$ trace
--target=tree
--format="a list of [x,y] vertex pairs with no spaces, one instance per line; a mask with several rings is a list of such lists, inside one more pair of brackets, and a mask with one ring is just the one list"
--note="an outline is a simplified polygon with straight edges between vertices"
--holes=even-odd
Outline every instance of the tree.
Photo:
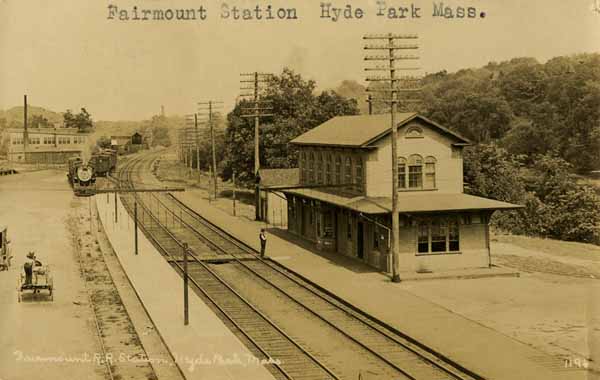
[[77,128],[81,132],[89,132],[93,127],[93,123],[90,115],[85,108],[81,108],[81,112],[74,114],[68,109],[63,116],[64,120],[64,124],[65,128]]
[[51,125],[47,118],[41,115],[33,115],[29,121],[29,126],[31,126],[31,128],[39,128],[50,127]]
[[[347,99],[341,96],[334,91],[324,91],[319,94],[315,94],[316,83],[312,80],[306,80],[286,67],[280,75],[273,77],[267,86],[263,100],[270,102],[273,116],[261,118],[261,123],[259,147],[261,165],[272,168],[289,168],[297,166],[297,152],[288,145],[289,141],[307,131],[338,115],[355,115],[359,113],[356,99]],[[224,179],[228,179],[234,170],[241,182],[249,183],[254,181],[254,120],[250,118],[243,118],[242,109],[251,107],[251,103],[242,100],[227,116],[228,125],[225,135],[225,158],[222,175]]]
[[433,85],[423,91],[423,99],[426,109],[425,114],[432,119],[462,134],[466,137],[476,142],[488,143],[496,139],[502,138],[508,130],[513,116],[511,108],[499,91],[488,78],[480,78],[481,74],[476,74],[469,72],[464,72],[454,78],[443,80],[440,84]]
[[521,177],[520,168],[520,162],[516,156],[512,155],[504,149],[494,144],[486,145],[482,143],[473,147],[467,148],[464,155],[464,180],[467,187],[466,193],[508,202],[520,203],[524,198],[525,188]]
[[154,115],[152,119],[146,122],[142,129],[142,134],[148,136],[149,140],[149,144],[151,147],[160,146],[164,146],[166,147],[171,145],[171,136],[170,132],[177,123],[175,121],[171,120],[165,116],[159,115]]
[[97,141],[96,142],[96,146],[103,149],[107,149],[111,148],[111,142],[110,138],[104,135],[100,137],[99,137]]

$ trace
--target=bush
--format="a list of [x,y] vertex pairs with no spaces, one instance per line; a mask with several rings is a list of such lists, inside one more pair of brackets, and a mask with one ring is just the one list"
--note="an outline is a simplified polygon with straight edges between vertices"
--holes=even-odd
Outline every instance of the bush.
[[[572,166],[564,160],[555,156],[543,155],[535,156],[533,167],[526,175],[519,169],[520,161],[505,150],[494,145],[477,145],[465,153],[465,181],[470,185],[467,193],[522,205],[524,208],[512,211],[495,213],[492,219],[492,226],[515,234],[519,234],[548,237],[564,240],[600,244],[600,198],[592,187],[579,185],[572,174]],[[526,191],[524,183],[531,187],[532,191]]]

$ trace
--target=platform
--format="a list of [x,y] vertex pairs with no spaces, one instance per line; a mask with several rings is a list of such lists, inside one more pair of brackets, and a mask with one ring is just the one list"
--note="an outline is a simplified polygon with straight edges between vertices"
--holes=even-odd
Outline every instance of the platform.
[[[265,224],[235,217],[211,205],[198,190],[189,189],[184,193],[179,193],[175,196],[206,218],[254,248],[259,249],[259,233],[261,228],[268,228],[267,256],[316,283],[361,309],[490,380],[582,380],[588,378],[586,371],[565,369],[563,361],[472,320],[466,318],[403,289],[401,284],[392,283],[387,276],[353,259],[346,257],[313,252],[307,244],[297,241],[285,231],[275,228],[269,228]],[[515,271],[499,268],[458,271],[447,274],[451,278],[476,278],[480,275],[516,276]],[[441,274],[428,274],[404,273],[404,278],[426,278]]]
[[118,222],[115,224],[114,205],[114,198],[110,197],[107,203],[104,197],[95,197],[99,214],[106,233],[119,260],[138,296],[143,303],[153,322],[187,379],[208,379],[221,380],[250,379],[265,380],[273,378],[271,374],[254,360],[254,356],[243,344],[223,323],[203,301],[190,290],[189,314],[190,318],[188,327],[183,325],[183,281],[143,234],[139,232],[139,255],[134,255],[134,230],[133,223],[120,201],[118,201]]

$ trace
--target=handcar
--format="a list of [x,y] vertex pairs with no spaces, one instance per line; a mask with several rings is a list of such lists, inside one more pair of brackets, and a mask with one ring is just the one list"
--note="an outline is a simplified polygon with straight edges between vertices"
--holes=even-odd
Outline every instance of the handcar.
[[18,278],[17,288],[18,302],[21,302],[25,293],[29,292],[33,298],[37,299],[38,295],[42,295],[42,290],[44,293],[51,302],[54,298],[54,292],[53,277],[49,265],[44,265],[38,260],[34,258],[33,268],[31,268],[31,274],[30,276],[23,272],[21,272]]

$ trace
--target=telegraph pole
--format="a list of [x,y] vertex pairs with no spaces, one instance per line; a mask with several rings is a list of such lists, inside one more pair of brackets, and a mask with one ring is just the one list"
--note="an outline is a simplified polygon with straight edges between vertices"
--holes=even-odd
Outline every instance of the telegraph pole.
[[200,149],[198,125],[198,116],[195,112],[193,115],[186,115],[186,125],[188,126],[186,129],[186,136],[192,126],[194,129],[194,139],[193,139],[195,147],[196,153],[196,158],[198,177],[198,183],[200,183],[201,174],[200,161]]
[[198,102],[198,114],[204,115],[208,117],[208,122],[210,130],[210,134],[212,150],[212,173],[213,181],[214,197],[216,201],[217,195],[217,176],[216,155],[215,146],[213,117],[214,109],[218,108],[222,108],[224,102],[220,101],[216,101],[210,100],[207,102]]
[[29,141],[28,136],[28,108],[27,95],[24,95],[24,121],[23,142],[23,158],[25,163],[27,163],[27,153]]
[[[400,88],[399,82],[414,82],[419,80],[414,77],[397,77],[395,72],[400,70],[415,71],[420,68],[408,67],[396,67],[396,62],[404,60],[419,60],[418,55],[395,55],[396,50],[418,50],[418,44],[396,44],[396,41],[411,40],[419,39],[417,35],[398,35],[390,34],[364,36],[363,40],[374,40],[387,43],[380,45],[365,45],[364,50],[385,50],[387,55],[366,56],[364,61],[388,61],[388,66],[365,67],[365,71],[384,71],[390,74],[386,77],[368,77],[366,81],[389,83],[389,89],[379,88],[373,89],[367,88],[367,91],[385,93],[378,100],[390,105],[391,127],[392,169],[392,232],[391,236],[392,258],[392,282],[400,282],[399,269],[399,223],[398,200],[398,159],[397,136],[397,127],[395,119],[395,114],[400,92],[418,91],[418,88]],[[374,99],[370,98],[369,105]]]
[[241,87],[241,90],[252,91],[251,93],[243,93],[239,95],[242,97],[249,97],[253,107],[242,109],[243,113],[242,117],[247,118],[254,118],[254,163],[255,185],[255,220],[261,220],[260,215],[261,204],[260,195],[260,177],[259,173],[260,169],[259,138],[260,117],[274,116],[266,112],[272,110],[268,102],[260,100],[262,87],[260,87],[271,80],[272,74],[255,72],[253,73],[242,73],[241,76],[246,78],[251,77],[253,79],[240,79],[242,86],[252,83],[252,87]]

